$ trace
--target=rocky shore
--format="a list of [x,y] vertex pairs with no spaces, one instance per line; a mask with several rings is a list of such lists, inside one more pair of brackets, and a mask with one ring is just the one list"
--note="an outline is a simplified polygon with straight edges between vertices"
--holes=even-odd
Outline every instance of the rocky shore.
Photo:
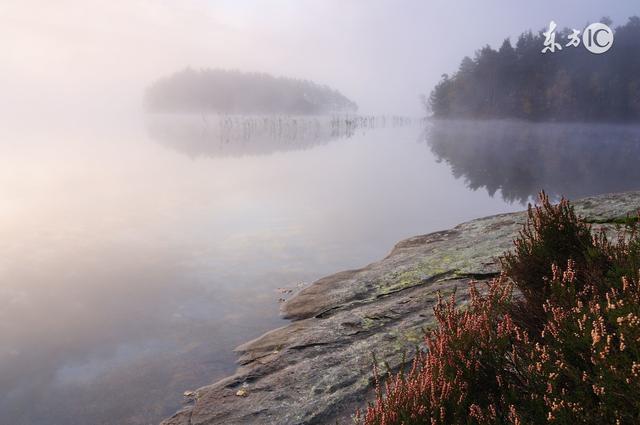
[[[525,212],[476,219],[447,230],[407,239],[397,244],[386,258],[360,269],[341,272],[318,280],[283,304],[282,311],[291,323],[244,344],[236,349],[240,356],[238,369],[234,375],[188,394],[188,405],[172,417],[163,421],[164,425],[242,424],[349,424],[355,407],[362,407],[371,393],[371,369],[374,357],[381,364],[386,362],[391,368],[398,368],[405,354],[409,360],[421,341],[423,329],[433,324],[432,308],[439,292],[444,295],[457,291],[457,300],[464,304],[469,280],[487,280],[499,273],[496,257],[512,247],[512,242],[525,219]],[[610,231],[628,215],[636,215],[640,207],[640,191],[587,198],[574,202],[577,212],[597,227]]]

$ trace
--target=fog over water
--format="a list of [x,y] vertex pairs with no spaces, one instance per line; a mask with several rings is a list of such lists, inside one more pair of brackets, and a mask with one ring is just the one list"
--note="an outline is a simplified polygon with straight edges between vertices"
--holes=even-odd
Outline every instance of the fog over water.
[[[339,270],[359,267],[383,257],[402,238],[447,228],[476,217],[516,210],[542,186],[555,195],[583,196],[608,191],[635,189],[638,129],[632,126],[532,126],[519,123],[422,125],[418,94],[428,92],[444,72],[455,71],[461,58],[486,42],[494,45],[529,28],[542,28],[551,18],[565,25],[580,25],[608,14],[617,23],[636,12],[637,4],[575,1],[520,4],[504,1],[459,3],[454,9],[449,2],[333,1],[183,1],[64,1],[48,3],[29,0],[0,3],[0,243],[0,420],[13,424],[154,424],[180,407],[183,392],[218,380],[235,370],[233,347],[285,323],[278,315],[280,299],[290,296],[287,291]],[[236,69],[305,78],[334,87],[359,104],[362,116],[378,116],[374,125],[345,125],[349,117],[293,117],[279,118],[146,115],[142,110],[142,93],[153,80],[189,66]],[[612,153],[613,173],[595,166],[604,152]],[[558,161],[567,161],[577,173],[563,173]],[[409,115],[412,120],[395,124],[391,115]]]
[[0,410],[15,423],[99,423],[107,418],[119,418],[112,423],[147,423],[148,418],[158,419],[179,407],[182,392],[223,377],[234,370],[233,347],[283,323],[278,317],[280,287],[292,288],[338,270],[360,266],[385,255],[398,239],[443,228],[472,217],[521,208],[480,192],[469,192],[462,181],[454,180],[445,164],[438,164],[420,139],[420,126],[378,128],[295,150],[227,157],[197,156],[171,148],[150,137],[142,124],[128,134],[69,132],[51,135],[42,143],[33,140],[2,150],[0,184],[4,189],[0,219],[1,337],[3,343],[0,355]]
[[[245,140],[246,151],[220,151],[220,145],[212,143],[213,151],[194,151],[186,134],[197,134],[202,144],[202,121],[186,119],[193,127],[184,133],[152,133],[143,123],[124,132],[61,131],[46,138],[27,134],[21,146],[2,147],[0,158],[2,205],[0,212],[0,337],[3,342],[0,352],[0,410],[15,423],[149,423],[169,414],[180,405],[182,392],[218,379],[234,371],[233,347],[285,322],[278,318],[279,299],[289,297],[280,288],[298,289],[299,285],[339,270],[361,266],[385,255],[396,241],[409,236],[447,228],[470,218],[522,209],[522,203],[541,182],[553,195],[580,188],[578,195],[634,189],[639,129],[629,126],[617,131],[597,126],[550,126],[523,137],[529,124],[484,124],[462,123],[375,127],[324,139],[317,142],[271,139],[271,152],[253,150],[252,139]],[[581,185],[597,154],[617,143],[622,151],[612,173],[593,171],[605,183],[589,188]],[[569,159],[569,172],[554,164]],[[591,134],[611,133],[604,141]],[[527,172],[533,168],[547,170],[539,175]],[[561,155],[531,154],[550,151]],[[475,150],[473,139],[483,148]]]
[[618,25],[639,11],[636,1],[572,0],[560,2],[543,1],[521,4],[506,0],[456,2],[455,8],[447,0],[394,2],[389,0],[329,1],[190,0],[161,2],[150,0],[115,1],[101,0],[43,2],[38,0],[6,0],[0,5],[0,49],[2,56],[0,87],[4,100],[0,107],[4,113],[23,114],[32,119],[32,113],[53,112],[71,120],[77,113],[104,112],[111,114],[137,111],[143,88],[156,79],[189,66],[236,69],[309,79],[336,88],[359,104],[361,113],[422,114],[417,96],[430,90],[444,73],[454,73],[464,55],[473,56],[475,50],[486,44],[498,47],[505,37],[515,37],[527,29],[538,30],[547,26],[552,18],[561,27],[579,27],[607,15]]

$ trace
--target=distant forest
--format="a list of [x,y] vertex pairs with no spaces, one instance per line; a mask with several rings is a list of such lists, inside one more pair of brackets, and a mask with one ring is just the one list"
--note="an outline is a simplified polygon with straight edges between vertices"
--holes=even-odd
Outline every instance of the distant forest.
[[[474,59],[465,56],[454,75],[445,75],[428,97],[423,97],[424,106],[434,117],[486,119],[493,118],[514,118],[535,121],[616,121],[621,122],[640,121],[640,17],[631,17],[626,24],[614,29],[614,41],[610,50],[602,54],[592,54],[581,44],[577,47],[565,47],[570,29],[556,30],[556,41],[563,45],[562,51],[542,53],[545,39],[542,30],[538,33],[526,32],[518,37],[515,48],[507,38],[497,51],[487,45],[475,53]],[[603,18],[600,22],[611,24],[609,18]]]
[[210,112],[232,114],[322,114],[334,112],[357,112],[357,105],[338,91],[311,81],[272,76],[264,73],[248,73],[232,70],[211,69],[195,70],[189,68],[158,81],[148,88],[145,94],[145,105],[148,110],[154,112]]

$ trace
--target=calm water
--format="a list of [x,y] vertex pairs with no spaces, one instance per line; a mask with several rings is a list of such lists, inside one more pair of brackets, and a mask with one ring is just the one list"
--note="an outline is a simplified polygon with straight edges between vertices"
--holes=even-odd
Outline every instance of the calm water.
[[327,119],[271,121],[259,119],[219,122],[209,117],[133,119],[131,125],[86,128],[82,123],[44,130],[3,131],[0,153],[0,408],[3,424],[154,424],[181,406],[182,392],[217,380],[235,370],[233,347],[285,322],[278,317],[279,299],[289,297],[280,288],[294,288],[330,273],[380,259],[400,239],[445,228],[478,216],[521,209],[521,203],[543,186],[553,194],[582,195],[615,190],[638,189],[640,146],[635,128],[575,127],[522,127],[518,125],[432,125],[426,130],[392,121],[336,125]]

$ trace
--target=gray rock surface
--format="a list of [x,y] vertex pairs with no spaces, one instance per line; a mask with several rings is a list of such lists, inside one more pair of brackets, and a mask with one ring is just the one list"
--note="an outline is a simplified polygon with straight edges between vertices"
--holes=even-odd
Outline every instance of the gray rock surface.
[[[457,301],[465,303],[469,279],[484,280],[496,275],[498,271],[496,257],[512,247],[512,242],[526,217],[524,212],[482,218],[459,225],[452,229],[411,238],[398,243],[387,257],[360,269],[342,272],[320,279],[283,304],[282,311],[293,322],[238,347],[239,367],[234,375],[211,385],[195,390],[185,408],[164,421],[162,425],[245,424],[320,424],[351,423],[350,417],[356,407],[363,407],[371,394],[372,368],[374,357],[379,364],[387,363],[391,368],[399,368],[405,354],[409,360],[422,340],[423,329],[433,325],[433,306],[439,292],[444,295],[457,291]],[[577,212],[598,227],[613,230],[615,220],[630,214],[635,215],[640,208],[640,191],[587,198],[574,203]]]

